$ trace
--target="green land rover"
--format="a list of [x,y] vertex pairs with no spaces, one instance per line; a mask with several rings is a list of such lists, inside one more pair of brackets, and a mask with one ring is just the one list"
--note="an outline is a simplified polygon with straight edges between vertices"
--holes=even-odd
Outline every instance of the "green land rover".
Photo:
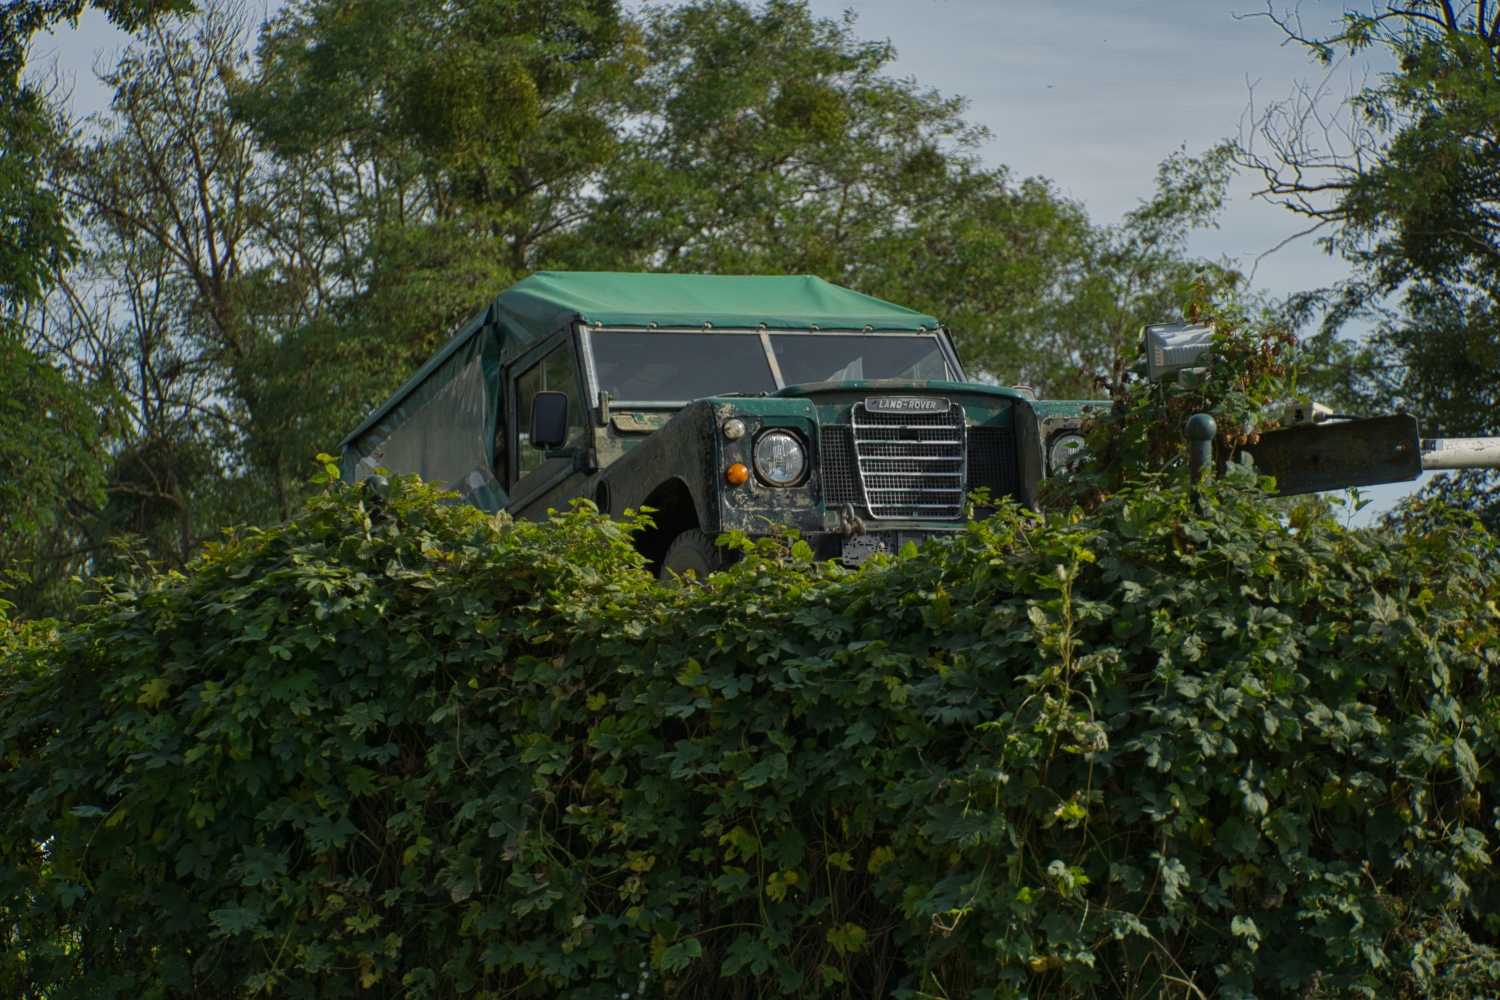
[[1088,402],[1037,402],[1026,391],[969,381],[939,320],[811,277],[539,272],[504,291],[343,442],[343,479],[352,483],[382,468],[440,482],[483,509],[537,520],[581,496],[616,517],[628,508],[653,507],[655,528],[638,535],[638,548],[658,572],[705,576],[722,564],[714,536],[732,529],[763,536],[781,524],[796,529],[819,557],[857,565],[873,554],[959,528],[973,512],[968,495],[979,489],[1032,506],[1047,461],[1060,462],[1082,442],[1076,432]]

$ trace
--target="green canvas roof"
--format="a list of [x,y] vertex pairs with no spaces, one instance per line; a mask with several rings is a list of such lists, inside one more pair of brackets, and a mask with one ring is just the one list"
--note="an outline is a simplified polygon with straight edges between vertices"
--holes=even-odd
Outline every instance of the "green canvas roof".
[[701,327],[706,323],[719,327],[806,329],[815,325],[824,330],[936,330],[940,324],[935,318],[808,276],[736,276],[648,273],[540,271],[505,289],[341,443],[347,447],[395,412],[398,423],[438,388],[428,382],[459,351],[471,351],[470,339],[491,326],[498,327],[507,344],[534,342],[579,317],[591,324],[630,327]]
[[537,338],[578,316],[608,326],[702,327],[707,322],[716,327],[766,327],[785,329],[857,329],[898,330],[937,329],[937,319],[836,285],[813,276],[733,276],[651,273],[580,272],[538,272],[500,293],[496,305]]

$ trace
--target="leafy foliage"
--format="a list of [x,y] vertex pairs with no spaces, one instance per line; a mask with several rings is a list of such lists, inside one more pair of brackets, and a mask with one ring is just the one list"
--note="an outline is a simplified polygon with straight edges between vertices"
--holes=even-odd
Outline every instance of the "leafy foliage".
[[[1324,329],[1309,346],[1319,363],[1310,371],[1321,394],[1346,412],[1408,410],[1420,419],[1425,436],[1473,436],[1500,433],[1500,233],[1495,224],[1496,191],[1500,181],[1500,133],[1494,111],[1500,83],[1500,21],[1486,0],[1411,0],[1342,12],[1340,29],[1326,37],[1306,36],[1296,18],[1271,15],[1291,39],[1328,66],[1339,56],[1375,51],[1395,66],[1346,97],[1340,110],[1324,108],[1310,91],[1269,108],[1258,133],[1267,143],[1265,155],[1241,149],[1240,160],[1264,172],[1268,195],[1326,228],[1325,246],[1355,265],[1355,279],[1307,297],[1307,306],[1326,309]],[[1341,338],[1342,325],[1356,317],[1374,329],[1368,336]],[[1469,491],[1477,505],[1497,502],[1493,491]]]
[[[79,603],[79,584],[70,578],[78,551],[68,533],[74,517],[102,503],[109,461],[108,446],[119,417],[119,398],[104,385],[81,383],[22,343],[17,331],[0,314],[0,594],[32,606],[71,607]],[[0,615],[15,605],[0,596]]]
[[40,296],[54,268],[70,258],[76,247],[56,194],[38,185],[38,162],[42,140],[50,124],[36,92],[20,91],[0,85],[0,301],[26,301]]
[[632,28],[611,0],[574,0],[542,4],[518,0],[479,0],[443,6],[407,0],[353,5],[323,0],[305,0],[285,8],[262,37],[257,71],[233,102],[283,164],[316,163],[309,195],[322,221],[354,237],[330,249],[351,283],[350,324],[373,327],[364,347],[404,361],[414,349],[425,353],[504,286],[525,276],[535,263],[538,241],[579,221],[586,208],[583,192],[614,154],[619,107],[612,95],[638,60]]
[[[251,7],[215,0],[196,18],[149,23],[102,79],[116,93],[110,111],[82,124],[59,119],[36,166],[48,194],[61,197],[79,228],[82,255],[55,278],[57,288],[21,316],[32,349],[82,382],[112,386],[128,405],[109,452],[103,502],[70,504],[52,511],[60,525],[20,556],[48,573],[15,597],[28,613],[67,612],[67,578],[115,571],[114,539],[124,536],[149,559],[179,568],[225,527],[289,518],[307,487],[304,456],[329,448],[450,334],[453,325],[519,276],[473,237],[500,223],[457,170],[476,155],[442,157],[420,145],[400,115],[387,136],[353,111],[406,96],[412,88],[390,76],[423,53],[483,50],[524,64],[540,80],[542,124],[522,138],[543,152],[517,168],[548,189],[563,181],[545,175],[553,152],[579,149],[576,134],[553,135],[562,120],[599,101],[575,87],[596,37],[619,29],[610,6],[578,4],[564,11],[524,4],[472,4],[464,17],[437,24],[422,5],[364,5],[343,13],[315,4],[299,5],[267,31],[265,64],[251,62]],[[516,151],[517,135],[490,136],[483,170]],[[339,53],[377,74],[353,76]],[[479,66],[468,86],[472,92],[494,67]],[[269,118],[280,127],[273,135],[252,129]],[[502,221],[526,214],[512,203]],[[328,44],[307,45],[309,31]]]
[[75,22],[86,9],[101,10],[113,24],[126,31],[135,31],[163,13],[184,13],[195,9],[190,0],[12,0],[0,13],[0,77],[17,80],[25,63],[27,43],[35,33],[63,21]]
[[45,137],[55,124],[41,92],[21,82],[29,40],[35,33],[66,19],[75,22],[85,8],[101,9],[115,25],[133,32],[164,13],[192,10],[191,0],[12,0],[0,8],[0,302],[34,299],[51,281],[54,269],[69,260],[78,249],[59,197],[42,182],[46,172],[38,163]]
[[293,522],[210,547],[186,572],[120,583],[76,628],[38,622],[8,628],[1,718],[2,986],[9,995],[228,993],[407,996],[1150,996],[1196,990],[1221,996],[1481,994],[1500,986],[1494,952],[1496,771],[1495,669],[1500,663],[1499,561],[1493,537],[1451,516],[1409,536],[1345,530],[1329,520],[1288,527],[1244,472],[1210,485],[1199,516],[1179,489],[1141,480],[1083,513],[1037,521],[1012,507],[960,534],[850,572],[814,563],[796,539],[730,540],[744,555],[730,570],[685,590],[658,588],[628,544],[636,522],[605,522],[583,505],[541,526],[490,520],[407,478],[316,496]]
[[1242,444],[1254,444],[1262,431],[1277,427],[1284,401],[1296,397],[1306,360],[1280,309],[1243,294],[1239,274],[1217,270],[1203,272],[1181,312],[1191,321],[1214,326],[1213,346],[1204,354],[1202,368],[1185,381],[1170,379],[1154,384],[1147,381],[1135,346],[1115,359],[1113,375],[1098,380],[1111,394],[1111,406],[1099,410],[1085,426],[1090,446],[1068,475],[1055,477],[1044,486],[1053,503],[1072,501],[1091,506],[1140,476],[1171,472],[1181,481],[1186,478],[1183,426],[1191,415],[1204,412],[1216,419],[1217,433],[1211,447],[1215,466],[1222,467]]
[[1500,473],[1495,470],[1462,470],[1432,477],[1423,487],[1386,515],[1389,526],[1403,530],[1424,530],[1430,519],[1450,509],[1469,510],[1493,534],[1500,535]]
[[105,433],[111,401],[102,394],[80,386],[51,364],[33,354],[0,326],[0,565],[15,574],[35,568],[18,557],[35,549],[30,544],[37,535],[56,528],[62,509],[99,502],[105,469]]

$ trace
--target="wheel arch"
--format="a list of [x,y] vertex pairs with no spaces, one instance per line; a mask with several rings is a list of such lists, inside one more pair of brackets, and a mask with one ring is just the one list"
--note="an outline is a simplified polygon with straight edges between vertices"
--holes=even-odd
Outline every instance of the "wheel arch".
[[696,500],[688,483],[682,477],[672,476],[653,488],[640,506],[654,509],[649,515],[655,526],[639,533],[635,539],[635,548],[650,561],[652,573],[659,573],[663,558],[674,539],[684,532],[703,529]]

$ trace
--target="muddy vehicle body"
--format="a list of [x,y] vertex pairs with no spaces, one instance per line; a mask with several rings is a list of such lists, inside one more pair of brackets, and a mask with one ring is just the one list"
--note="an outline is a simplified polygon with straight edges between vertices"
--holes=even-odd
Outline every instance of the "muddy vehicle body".
[[969,381],[939,320],[811,278],[540,272],[506,290],[344,442],[343,479],[351,483],[381,468],[440,481],[483,509],[537,520],[581,496],[613,516],[650,506],[656,527],[639,535],[636,544],[657,570],[706,574],[722,564],[713,536],[733,530],[764,536],[782,526],[796,529],[819,557],[857,565],[873,554],[960,529],[969,517],[987,513],[969,501],[976,489],[1032,507],[1048,462],[1067,459],[1089,401],[1038,402],[1021,390]]

